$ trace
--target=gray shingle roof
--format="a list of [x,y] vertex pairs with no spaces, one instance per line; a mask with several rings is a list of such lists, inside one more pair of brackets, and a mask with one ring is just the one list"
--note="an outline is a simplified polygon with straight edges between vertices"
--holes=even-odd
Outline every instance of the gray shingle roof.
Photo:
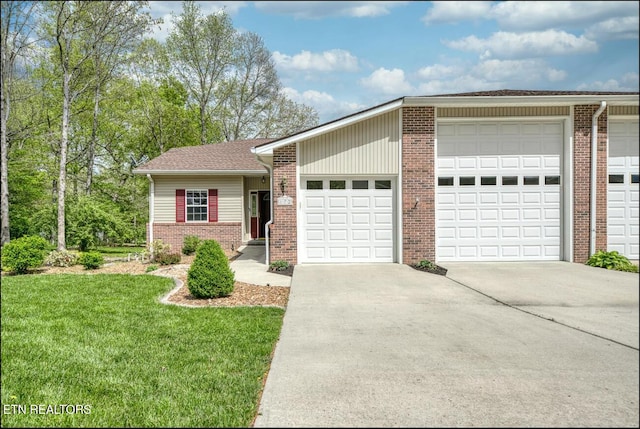
[[241,140],[212,144],[174,148],[155,158],[134,170],[135,173],[141,174],[151,172],[182,172],[196,171],[201,172],[210,171],[214,172],[266,171],[265,167],[258,162],[251,151],[253,147],[270,142],[274,139],[253,139],[251,140]]

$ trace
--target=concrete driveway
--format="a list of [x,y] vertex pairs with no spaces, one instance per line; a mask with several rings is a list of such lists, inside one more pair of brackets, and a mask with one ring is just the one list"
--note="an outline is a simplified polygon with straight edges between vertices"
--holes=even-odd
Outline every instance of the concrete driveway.
[[281,333],[261,401],[255,427],[571,427],[639,427],[638,274],[614,272],[567,263],[513,264],[447,264],[448,277],[427,274],[399,264],[297,266],[292,280],[290,298]]

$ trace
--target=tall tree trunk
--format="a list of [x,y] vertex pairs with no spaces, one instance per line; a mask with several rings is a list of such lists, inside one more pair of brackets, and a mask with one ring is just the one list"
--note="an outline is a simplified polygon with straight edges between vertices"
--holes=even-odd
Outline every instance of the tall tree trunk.
[[89,143],[87,158],[87,178],[85,186],[85,191],[88,196],[91,192],[94,165],[95,159],[95,149],[97,142],[98,114],[99,115],[100,88],[98,83],[95,90],[94,99],[94,108],[93,113],[92,134]]
[[[0,228],[0,246],[10,242],[9,202],[8,179],[8,152],[7,129],[7,121],[9,117],[10,104],[8,94],[5,94],[5,87],[3,83],[0,90],[1,94],[1,103],[2,111],[1,115],[0,134],[1,143],[0,178],[1,197],[0,208],[1,225]],[[4,51],[1,55],[7,55]]]
[[63,78],[63,100],[62,127],[60,147],[60,162],[58,186],[58,209],[57,218],[58,222],[57,241],[57,250],[66,250],[65,206],[66,178],[67,149],[68,145],[69,112],[70,110],[70,73],[65,71]]

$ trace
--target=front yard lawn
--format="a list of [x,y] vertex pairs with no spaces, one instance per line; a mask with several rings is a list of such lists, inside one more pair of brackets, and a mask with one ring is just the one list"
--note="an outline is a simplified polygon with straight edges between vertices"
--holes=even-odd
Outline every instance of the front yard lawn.
[[3,276],[1,290],[2,344],[1,377],[2,427],[249,427],[256,413],[261,389],[281,327],[284,310],[272,307],[206,308],[187,308],[160,304],[158,298],[174,286],[170,279],[148,275],[99,275],[39,275]]

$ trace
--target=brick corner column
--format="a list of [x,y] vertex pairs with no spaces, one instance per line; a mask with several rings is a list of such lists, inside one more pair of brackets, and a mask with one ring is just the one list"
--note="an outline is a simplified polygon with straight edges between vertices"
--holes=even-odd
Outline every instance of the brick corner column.
[[402,202],[403,224],[403,264],[412,264],[424,259],[435,261],[435,178],[434,174],[435,162],[435,108],[430,106],[404,107],[402,115]]
[[[573,210],[574,236],[573,249],[573,262],[584,263],[589,259],[591,230],[591,164],[592,116],[599,109],[599,105],[581,105],[574,108],[574,122],[573,175],[574,185]],[[596,250],[607,250],[607,132],[607,110],[605,109],[598,119],[597,160],[596,193]]]
[[[270,262],[284,260],[292,264],[297,264],[297,204],[296,171],[296,143],[274,150],[273,161],[273,187],[272,192],[273,206],[273,222],[270,228],[270,239],[269,244]],[[282,196],[281,182],[286,179],[285,195],[293,199],[292,205],[277,205],[277,199]]]

